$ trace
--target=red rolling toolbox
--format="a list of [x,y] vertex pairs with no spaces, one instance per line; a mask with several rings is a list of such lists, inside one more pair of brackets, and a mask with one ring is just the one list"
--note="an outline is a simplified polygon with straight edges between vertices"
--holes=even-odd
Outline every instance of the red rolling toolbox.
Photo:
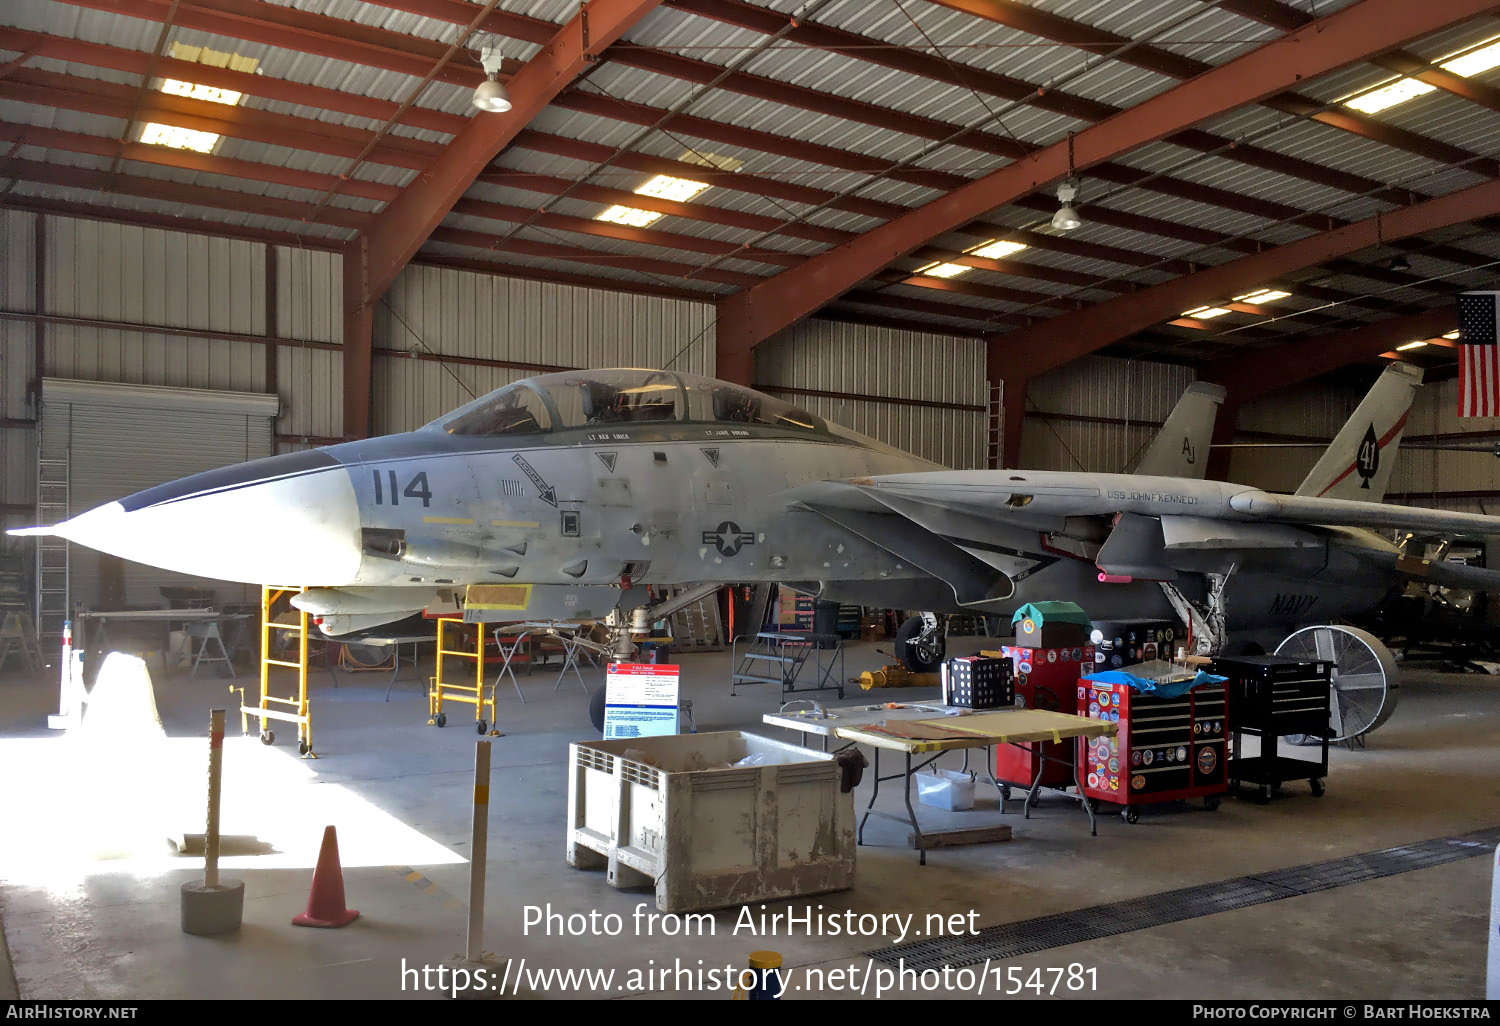
[[[1012,677],[1016,706],[1066,712],[1075,710],[1080,675],[1094,669],[1094,651],[1090,644],[1067,648],[1031,648],[1003,646],[1001,655],[1012,660]],[[1045,743],[1039,752],[1035,747],[1024,749],[1016,745],[998,745],[995,749],[995,776],[1004,783],[1029,788],[1036,775],[1038,763],[1043,755],[1047,757],[1040,782],[1042,786],[1064,788],[1074,784],[1073,763],[1075,745],[1070,741],[1062,743]]]
[[1204,686],[1171,698],[1152,697],[1123,684],[1110,684],[1085,678],[1078,689],[1078,715],[1118,722],[1118,735],[1087,742],[1085,760],[1085,794],[1091,798],[1123,806],[1127,822],[1138,821],[1137,806],[1202,797],[1206,809],[1217,809],[1220,795],[1228,790],[1227,739],[1229,733],[1227,692],[1223,685]]

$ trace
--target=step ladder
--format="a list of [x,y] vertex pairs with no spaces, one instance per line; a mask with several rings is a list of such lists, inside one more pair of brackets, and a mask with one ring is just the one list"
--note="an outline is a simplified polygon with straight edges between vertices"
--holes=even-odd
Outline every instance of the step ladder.
[[[752,636],[734,639],[732,660],[731,695],[737,695],[736,687],[742,684],[779,684],[783,696],[796,692],[836,690],[840,699],[844,697],[844,662],[842,640],[838,634],[824,634],[802,631],[761,631]],[[810,684],[799,686],[805,666],[814,667],[809,676]]]
[[[60,645],[64,622],[70,618],[70,542],[55,536],[40,536],[38,542],[35,582],[34,624],[39,642],[53,641]],[[36,514],[38,524],[52,526],[70,518],[70,470],[68,458],[39,458],[37,468]]]
[[[718,602],[718,592],[714,592],[674,613],[670,617],[674,648],[680,651],[720,651],[724,648],[723,631]],[[673,594],[680,593],[681,589],[675,589]]]
[[[475,705],[475,731],[481,735],[502,736],[493,728],[497,717],[496,684],[488,685],[489,694],[486,698],[485,668],[486,622],[467,623],[463,617],[438,617],[437,622],[435,668],[428,693],[429,707],[429,724],[440,728],[446,726],[447,718],[443,705],[445,701]],[[449,667],[455,659],[460,667],[469,661],[473,661],[472,678],[468,679],[468,669],[451,677]]]
[[[262,590],[259,683],[259,697],[255,706],[244,703],[244,689],[240,689],[241,735],[248,734],[248,722],[251,717],[259,717],[261,742],[270,746],[276,739],[268,721],[281,720],[298,724],[298,754],[307,759],[317,759],[312,747],[310,707],[308,697],[308,658],[310,617],[306,611],[291,607],[294,618],[289,622],[273,620],[273,609],[282,599],[306,591],[303,587],[282,587],[264,586]],[[271,694],[273,672],[279,682],[285,678],[288,670],[296,672],[296,697],[282,697]],[[273,658],[272,653],[282,647],[272,645],[273,638],[278,640],[289,638],[295,643],[296,659]]]
[[23,607],[8,607],[0,615],[0,670],[3,670],[12,655],[18,656],[22,664],[28,671],[35,672],[41,670],[46,663],[36,635],[36,628],[29,611]]

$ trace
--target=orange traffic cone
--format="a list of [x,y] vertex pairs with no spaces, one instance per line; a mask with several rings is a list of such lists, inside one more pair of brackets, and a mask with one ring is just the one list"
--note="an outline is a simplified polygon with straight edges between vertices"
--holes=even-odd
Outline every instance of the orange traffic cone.
[[335,827],[329,824],[326,828],[312,882],[306,911],[292,920],[293,925],[327,928],[344,927],[359,916],[359,912],[345,908],[345,893],[339,857]]

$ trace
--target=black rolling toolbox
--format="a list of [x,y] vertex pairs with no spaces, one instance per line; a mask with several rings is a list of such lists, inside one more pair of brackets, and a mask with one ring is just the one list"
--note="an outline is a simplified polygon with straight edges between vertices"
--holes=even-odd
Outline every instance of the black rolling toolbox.
[[[1314,796],[1322,796],[1328,768],[1328,740],[1330,731],[1331,663],[1319,661],[1304,661],[1282,656],[1217,657],[1211,671],[1226,678],[1234,714],[1231,721],[1232,737],[1229,770],[1231,788],[1237,790],[1241,782],[1258,785],[1258,801],[1267,802],[1284,781],[1307,780]],[[1277,753],[1279,740],[1290,735],[1300,736],[1313,744],[1304,751],[1318,750],[1318,759],[1285,757]],[[1254,756],[1242,756],[1242,737],[1245,733],[1259,738],[1260,753]]]

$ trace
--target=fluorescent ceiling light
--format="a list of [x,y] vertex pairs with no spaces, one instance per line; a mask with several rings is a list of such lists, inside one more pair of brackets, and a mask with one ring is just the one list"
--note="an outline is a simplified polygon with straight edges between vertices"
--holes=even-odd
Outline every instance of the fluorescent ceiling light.
[[637,194],[659,198],[677,202],[686,202],[709,187],[708,183],[661,174],[654,177],[633,191]]
[[1206,306],[1183,312],[1180,316],[1194,318],[1204,320],[1215,318],[1227,314],[1232,311],[1221,307]]
[[1408,351],[1428,346],[1428,342],[1419,340],[1408,343],[1397,347],[1397,351]]
[[[1345,106],[1369,114],[1374,114],[1435,90],[1434,86],[1413,78],[1403,78],[1345,101]],[[1466,53],[1438,62],[1438,66],[1449,73],[1467,78],[1481,74],[1500,66],[1500,40],[1494,40]]]
[[1012,255],[1028,248],[1026,244],[1010,241],[999,240],[990,242],[968,251],[971,255],[993,259],[1001,259]]
[[1345,101],[1346,106],[1367,114],[1375,114],[1419,96],[1435,91],[1436,87],[1416,79],[1405,78]]
[[219,138],[219,134],[192,130],[180,127],[158,123],[149,123],[144,126],[141,136],[141,142],[171,148],[192,150],[203,153],[211,153]]
[[1291,292],[1268,288],[1263,288],[1253,292],[1234,297],[1234,301],[1252,304],[1265,304],[1289,297]]
[[1460,336],[1460,332],[1457,330],[1442,334],[1442,338],[1450,340],[1457,340]]
[[182,81],[174,79],[164,79],[161,85],[161,91],[175,95],[229,105],[237,105],[242,97],[242,92],[202,84]]
[[952,278],[967,272],[973,268],[964,265],[949,263],[935,263],[919,269],[917,273],[938,278]]
[[595,219],[633,227],[645,227],[660,219],[663,215],[657,212],[615,204],[597,215]]
[[1471,77],[1490,70],[1500,65],[1500,40],[1496,40],[1480,48],[1452,59],[1442,62],[1440,66],[1451,73],[1464,77]]

